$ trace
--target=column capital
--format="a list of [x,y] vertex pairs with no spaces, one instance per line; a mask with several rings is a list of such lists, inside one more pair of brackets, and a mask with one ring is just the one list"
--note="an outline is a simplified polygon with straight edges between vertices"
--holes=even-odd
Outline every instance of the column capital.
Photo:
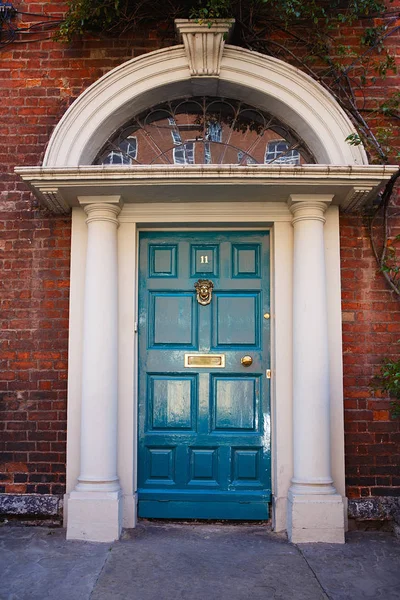
[[88,224],[95,221],[104,221],[113,223],[118,226],[119,224],[118,217],[123,205],[122,196],[78,196],[78,201],[88,216],[86,223]]
[[327,194],[294,194],[290,195],[287,203],[289,208],[293,215],[292,223],[293,225],[297,222],[305,220],[316,220],[325,223],[324,213],[333,199],[333,195]]

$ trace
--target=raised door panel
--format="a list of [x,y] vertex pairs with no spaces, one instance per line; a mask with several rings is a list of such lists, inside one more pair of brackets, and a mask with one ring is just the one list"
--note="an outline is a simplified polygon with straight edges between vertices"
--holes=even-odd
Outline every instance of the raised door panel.
[[212,431],[241,432],[258,431],[259,384],[258,377],[250,376],[241,376],[237,377],[227,376],[212,376],[212,381],[211,385],[212,393]]
[[245,346],[259,348],[260,342],[260,336],[259,325],[260,321],[259,296],[259,292],[237,293],[216,292],[214,306],[214,321],[215,325],[214,344],[214,348]]
[[191,447],[189,450],[189,461],[190,466],[189,471],[189,479],[188,484],[189,486],[216,487],[219,485],[217,480],[218,476],[218,447]]
[[232,274],[233,278],[261,278],[261,244],[232,244]]
[[197,403],[197,379],[196,375],[188,376],[179,376],[156,374],[158,375],[148,375],[148,381],[147,396],[148,408],[147,412],[148,418],[148,431],[187,431],[196,429]]
[[177,266],[178,264],[178,247],[176,244],[172,245],[159,245],[151,244],[148,249],[149,257],[148,265],[149,265],[149,278],[158,277],[176,277],[178,270]]
[[197,332],[197,307],[195,306],[193,294],[185,292],[179,293],[161,292],[151,292],[149,299],[149,310],[150,314],[149,327],[149,349],[159,346],[168,347],[185,347],[191,349],[196,348]]
[[165,447],[167,446],[157,447],[147,446],[146,449],[145,466],[145,483],[152,485],[158,485],[162,484],[167,485],[173,485],[175,482],[175,447]]
[[219,245],[201,244],[191,244],[190,249],[190,273],[191,277],[207,278],[219,276]]

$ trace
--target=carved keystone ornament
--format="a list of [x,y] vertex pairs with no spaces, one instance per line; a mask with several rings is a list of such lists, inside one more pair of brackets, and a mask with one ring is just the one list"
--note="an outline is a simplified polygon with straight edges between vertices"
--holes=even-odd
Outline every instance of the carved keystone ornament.
[[234,19],[216,19],[210,23],[205,23],[197,20],[183,19],[175,19],[175,26],[183,42],[188,61],[191,76],[199,77],[200,76],[218,77],[220,73],[222,55],[225,41],[233,27],[234,23]]

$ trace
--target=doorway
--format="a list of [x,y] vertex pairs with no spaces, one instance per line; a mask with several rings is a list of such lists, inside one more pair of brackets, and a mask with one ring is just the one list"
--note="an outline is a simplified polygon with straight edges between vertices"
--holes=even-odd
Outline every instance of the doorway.
[[269,392],[270,328],[270,237],[268,231],[174,232],[144,232],[140,233],[139,270],[139,440],[138,469],[138,513],[140,517],[169,518],[261,520],[269,517],[268,504],[271,493],[270,396]]

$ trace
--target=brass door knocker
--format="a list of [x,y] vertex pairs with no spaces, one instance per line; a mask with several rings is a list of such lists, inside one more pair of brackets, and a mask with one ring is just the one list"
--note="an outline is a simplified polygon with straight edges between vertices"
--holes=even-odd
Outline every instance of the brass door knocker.
[[212,297],[212,292],[214,285],[212,281],[203,279],[199,279],[195,284],[194,288],[195,287],[197,295],[197,301],[202,305],[206,305],[210,304]]

